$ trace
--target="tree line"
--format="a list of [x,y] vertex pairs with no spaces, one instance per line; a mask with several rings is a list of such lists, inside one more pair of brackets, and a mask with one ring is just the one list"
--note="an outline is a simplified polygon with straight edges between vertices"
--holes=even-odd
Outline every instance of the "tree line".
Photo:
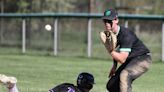
[[1,13],[64,13],[72,12],[77,13],[77,12],[84,13],[82,12],[89,13],[101,13],[106,9],[110,7],[115,8],[121,12],[122,13],[127,13],[152,14],[164,14],[164,8],[163,3],[164,5],[164,0],[0,0],[0,5]]

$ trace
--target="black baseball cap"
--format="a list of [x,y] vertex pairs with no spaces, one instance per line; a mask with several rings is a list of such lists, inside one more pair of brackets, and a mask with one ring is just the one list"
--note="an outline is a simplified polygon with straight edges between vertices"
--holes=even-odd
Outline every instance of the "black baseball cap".
[[107,9],[104,13],[103,17],[101,18],[104,20],[113,20],[118,18],[118,14],[116,10],[114,9]]

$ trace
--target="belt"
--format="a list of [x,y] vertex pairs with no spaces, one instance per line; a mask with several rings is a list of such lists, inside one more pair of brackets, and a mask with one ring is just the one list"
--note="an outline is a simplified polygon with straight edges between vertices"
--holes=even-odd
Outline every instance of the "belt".
[[143,54],[146,55],[151,56],[151,53],[147,53]]
[[134,57],[129,58],[128,61],[133,59],[136,58],[140,58],[146,56],[151,56],[151,53],[144,53],[144,54]]
[[151,56],[151,53],[147,53],[143,54],[136,57],[139,58],[147,56]]

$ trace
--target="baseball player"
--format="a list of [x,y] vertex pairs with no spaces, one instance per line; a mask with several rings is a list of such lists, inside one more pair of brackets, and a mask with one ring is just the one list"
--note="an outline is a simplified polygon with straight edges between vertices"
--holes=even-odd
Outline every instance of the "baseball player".
[[16,87],[17,79],[15,77],[7,76],[3,74],[0,74],[0,83],[1,83],[7,87],[8,88],[8,92],[19,92],[17,86]]
[[77,80],[77,86],[73,85],[75,84],[67,83],[63,83],[59,85],[58,85],[55,87],[49,90],[49,92],[91,92],[89,91],[93,88],[94,80],[94,76],[92,74],[84,72],[83,72],[79,74]]
[[[149,49],[145,46],[141,40],[137,37],[133,31],[128,28],[121,26],[118,25],[119,22],[118,15],[117,11],[114,9],[107,9],[104,13],[102,19],[105,26],[105,31],[101,32],[100,37],[107,50],[113,59],[113,66],[109,74],[109,80],[106,86],[108,91],[111,92],[132,92],[132,82],[143,74],[148,70],[151,63],[151,58]],[[110,45],[114,43],[111,43],[107,40],[111,40],[110,37],[112,38],[113,37],[109,35],[111,34],[114,34],[116,38],[117,41],[113,41],[111,42],[116,42],[116,47],[112,48]],[[117,69],[117,63],[120,63],[120,65]]]

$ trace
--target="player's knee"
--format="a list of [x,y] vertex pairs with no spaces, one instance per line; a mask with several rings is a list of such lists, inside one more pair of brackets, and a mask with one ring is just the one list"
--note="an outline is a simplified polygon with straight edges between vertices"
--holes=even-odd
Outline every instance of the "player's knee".
[[126,70],[123,70],[120,75],[120,92],[133,92],[130,90],[132,90],[131,86],[132,80],[133,82],[132,74]]
[[106,86],[106,89],[110,92],[119,92],[119,80],[117,76],[113,76],[108,82]]
[[110,90],[111,86],[110,82],[109,81],[106,85],[106,89],[109,90]]
[[106,86],[106,88],[109,92],[113,92],[115,91],[111,91],[115,89],[113,83],[112,85],[109,81]]

